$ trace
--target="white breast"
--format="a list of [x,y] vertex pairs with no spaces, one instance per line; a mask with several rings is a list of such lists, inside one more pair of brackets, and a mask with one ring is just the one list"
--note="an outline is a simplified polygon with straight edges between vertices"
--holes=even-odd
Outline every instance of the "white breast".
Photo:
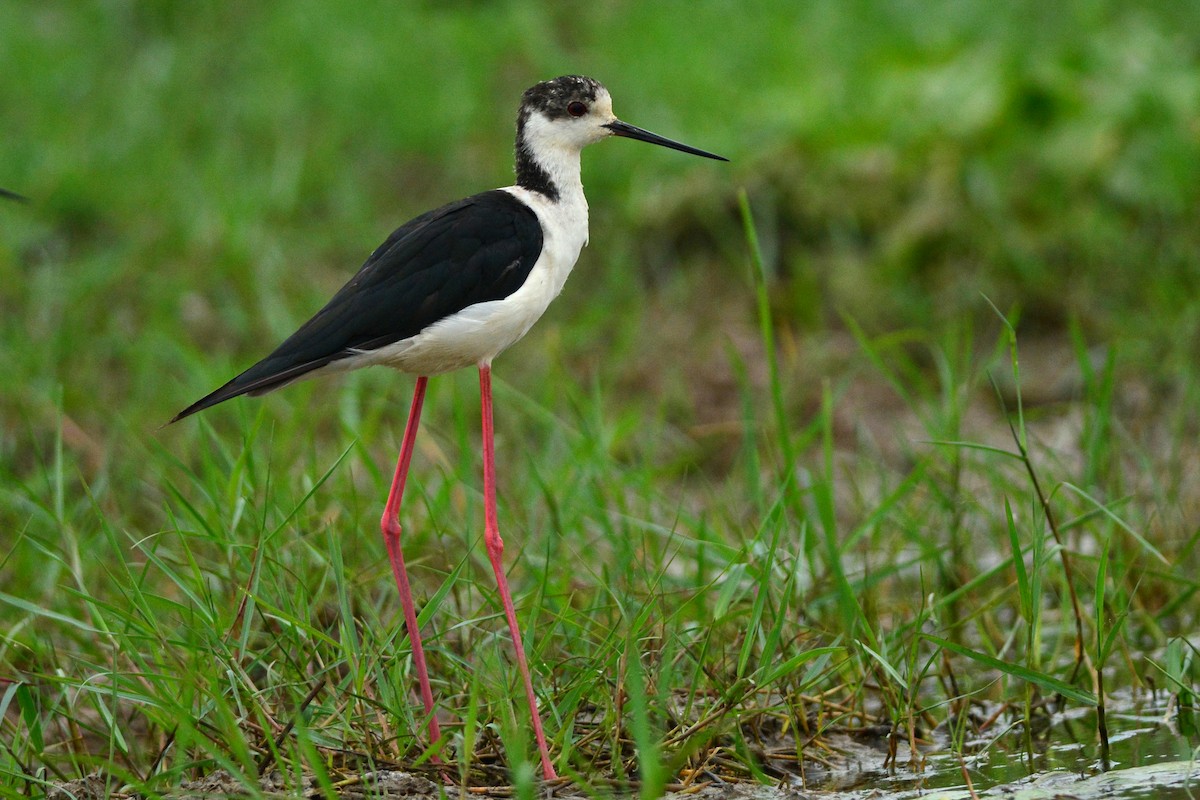
[[489,364],[500,353],[523,337],[561,291],[588,238],[588,210],[581,186],[575,191],[562,193],[557,203],[540,194],[513,185],[504,189],[534,210],[542,227],[543,239],[541,254],[523,285],[515,292],[504,299],[474,304],[431,325],[417,335],[393,344],[334,362],[330,367],[350,369],[372,365],[385,365],[407,372],[429,376],[467,367]]

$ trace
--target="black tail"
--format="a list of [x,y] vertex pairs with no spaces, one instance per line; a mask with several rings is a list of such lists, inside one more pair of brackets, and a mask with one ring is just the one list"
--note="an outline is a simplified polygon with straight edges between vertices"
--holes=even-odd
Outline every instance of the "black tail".
[[168,421],[168,425],[179,421],[198,412],[238,396],[245,395],[258,396],[275,390],[295,381],[324,366],[334,359],[330,358],[291,366],[283,369],[278,369],[275,363],[278,359],[268,357],[178,413]]

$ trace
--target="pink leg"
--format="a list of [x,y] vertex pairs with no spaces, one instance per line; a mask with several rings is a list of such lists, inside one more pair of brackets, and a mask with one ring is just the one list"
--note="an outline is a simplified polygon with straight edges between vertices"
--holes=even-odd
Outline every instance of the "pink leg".
[[429,720],[428,727],[431,744],[437,743],[441,735],[434,705],[415,607],[400,544],[401,526],[399,520],[399,510],[414,446],[428,379],[425,375],[417,378],[410,412],[394,477],[381,521],[381,527],[395,580],[400,594],[422,701]]
[[494,441],[490,366],[481,365],[479,369],[481,396],[483,444],[485,521],[485,542],[498,584],[501,600],[513,640],[518,667],[522,677],[529,706],[545,779],[552,780],[558,778],[551,764],[535,695],[533,689],[513,604],[502,562],[503,542],[498,531],[494,455]]

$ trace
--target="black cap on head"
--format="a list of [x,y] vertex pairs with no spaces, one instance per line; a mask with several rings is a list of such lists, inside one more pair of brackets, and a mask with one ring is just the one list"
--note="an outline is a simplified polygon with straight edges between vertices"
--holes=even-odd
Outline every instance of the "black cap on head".
[[568,116],[567,108],[570,103],[580,101],[590,105],[605,88],[598,81],[584,76],[568,75],[539,83],[525,91],[522,100],[521,113],[523,117],[535,110],[552,119]]

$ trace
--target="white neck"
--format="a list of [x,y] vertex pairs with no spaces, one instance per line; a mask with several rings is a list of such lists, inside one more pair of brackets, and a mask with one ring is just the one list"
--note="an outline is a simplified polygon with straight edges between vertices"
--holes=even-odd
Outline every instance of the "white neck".
[[516,169],[517,185],[544,194],[553,202],[566,201],[587,204],[582,198],[581,165],[581,150],[587,141],[573,141],[562,138],[563,130],[539,113],[532,113],[521,122],[516,145]]

